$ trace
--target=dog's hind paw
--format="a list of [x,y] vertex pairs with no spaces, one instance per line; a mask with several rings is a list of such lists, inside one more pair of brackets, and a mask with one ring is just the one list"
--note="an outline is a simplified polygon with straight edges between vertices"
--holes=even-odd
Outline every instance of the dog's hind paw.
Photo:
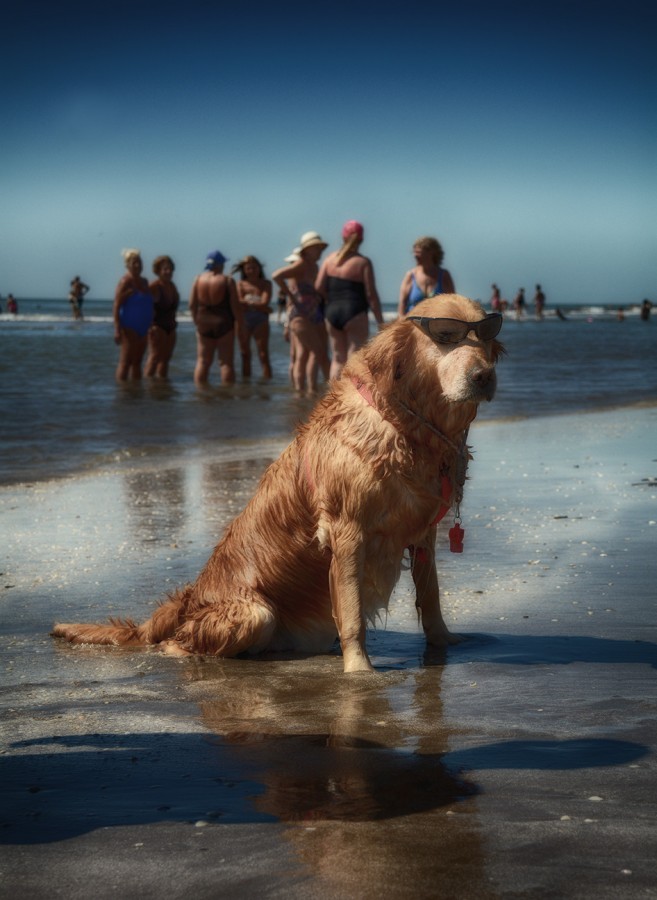
[[186,657],[192,655],[192,653],[184,648],[174,640],[168,640],[160,643],[159,647],[164,654],[180,657]]

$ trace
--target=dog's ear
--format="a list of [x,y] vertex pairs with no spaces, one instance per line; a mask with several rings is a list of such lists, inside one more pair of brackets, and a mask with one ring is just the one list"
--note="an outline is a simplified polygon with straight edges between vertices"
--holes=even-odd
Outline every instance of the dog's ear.
[[367,365],[373,376],[377,389],[386,395],[393,391],[395,383],[403,378],[404,366],[409,364],[412,353],[410,345],[414,337],[412,323],[396,322],[383,329],[375,340],[371,341],[365,348],[365,354]]
[[503,344],[496,340],[493,340],[492,345],[492,360],[493,364],[497,363],[501,356],[505,355],[507,353],[506,349]]

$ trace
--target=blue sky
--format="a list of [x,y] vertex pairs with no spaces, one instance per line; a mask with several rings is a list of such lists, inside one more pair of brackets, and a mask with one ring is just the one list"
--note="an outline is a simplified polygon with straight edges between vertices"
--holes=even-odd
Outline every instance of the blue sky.
[[461,293],[487,300],[494,280],[508,297],[541,281],[552,305],[574,302],[628,303],[657,297],[657,8],[653,2],[465,3],[344,3],[256,5],[209,2],[23,2],[5,14],[0,92],[0,203],[3,225],[0,247],[0,293],[26,297],[65,297],[70,277],[79,273],[97,297],[110,297],[122,272],[121,248],[139,246],[147,264],[161,252],[177,261],[176,282],[185,296],[208,251],[217,248],[233,260],[253,252],[273,271],[306,230],[317,230],[336,249],[342,222],[355,217],[365,224],[364,252],[372,258],[382,300],[395,303],[403,274],[412,265],[412,241],[424,233],[438,237],[445,249],[445,263]]

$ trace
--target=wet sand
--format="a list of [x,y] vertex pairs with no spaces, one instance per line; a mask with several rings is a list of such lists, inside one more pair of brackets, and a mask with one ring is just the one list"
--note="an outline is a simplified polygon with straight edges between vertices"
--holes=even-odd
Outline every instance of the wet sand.
[[252,442],[220,460],[189,455],[169,464],[140,462],[82,477],[0,489],[5,555],[2,578],[2,794],[0,868],[5,896],[32,898],[178,897],[447,898],[657,898],[657,735],[655,589],[657,573],[657,408],[649,408],[479,425],[470,431],[475,453],[464,505],[465,554],[450,554],[443,531],[437,555],[447,623],[468,639],[445,653],[427,652],[415,619],[410,579],[403,574],[384,622],[367,636],[376,674],[343,677],[339,655],[251,660],[177,660],[153,652],[68,646],[47,636],[53,621],[101,620],[110,615],[144,618],[166,591],[196,576],[227,521],[246,503],[262,470],[283,444]]

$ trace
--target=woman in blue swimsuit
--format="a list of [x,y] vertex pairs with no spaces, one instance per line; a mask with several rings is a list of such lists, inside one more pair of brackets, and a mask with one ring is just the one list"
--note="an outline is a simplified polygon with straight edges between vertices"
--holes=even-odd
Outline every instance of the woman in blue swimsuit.
[[142,360],[146,349],[148,332],[153,320],[153,298],[147,281],[141,274],[143,267],[140,251],[133,249],[122,251],[127,273],[119,282],[116,289],[113,308],[114,330],[114,340],[120,347],[120,354],[116,374],[117,381],[140,380]]
[[401,285],[398,309],[399,318],[405,317],[422,300],[442,294],[455,293],[454,283],[449,272],[441,267],[444,256],[442,246],[434,237],[421,237],[414,242],[413,253],[417,264],[415,268],[406,273]]

